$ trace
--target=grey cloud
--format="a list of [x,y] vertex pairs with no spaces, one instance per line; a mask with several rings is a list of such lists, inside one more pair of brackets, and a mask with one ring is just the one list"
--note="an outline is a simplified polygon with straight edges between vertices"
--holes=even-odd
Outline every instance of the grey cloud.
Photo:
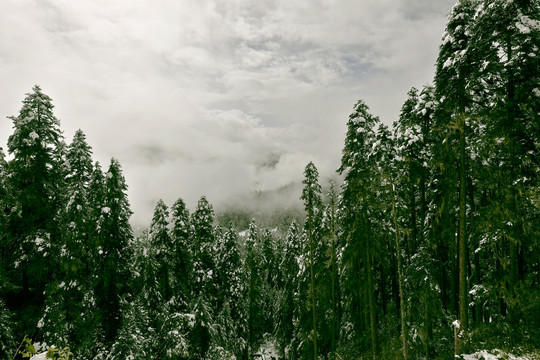
[[439,17],[441,13],[447,13],[456,2],[456,0],[442,0],[438,1],[426,0],[405,0],[400,2],[400,9],[406,18],[415,21],[420,21],[435,15],[439,15]]
[[70,0],[8,1],[0,15],[0,81],[7,86],[0,88],[0,146],[5,147],[12,123],[4,116],[16,115],[25,93],[37,82],[53,100],[67,138],[79,127],[86,133],[96,159],[105,165],[113,155],[123,164],[136,223],[148,224],[155,200],[162,198],[169,204],[182,196],[192,208],[203,193],[215,204],[224,204],[254,189],[271,192],[280,187],[301,182],[303,169],[310,160],[315,162],[323,178],[333,176],[339,163],[347,118],[356,100],[364,98],[374,113],[389,124],[395,119],[410,86],[419,87],[431,80],[439,42],[451,0],[312,0],[220,1],[168,0],[153,2],[134,0],[75,2]]

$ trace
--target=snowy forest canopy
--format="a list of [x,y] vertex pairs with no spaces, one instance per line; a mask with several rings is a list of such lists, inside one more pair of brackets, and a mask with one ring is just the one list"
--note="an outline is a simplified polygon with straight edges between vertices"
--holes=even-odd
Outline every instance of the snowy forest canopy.
[[53,112],[52,100],[36,86],[25,97],[19,114],[11,117],[14,130],[7,143],[8,156],[0,151],[0,358],[12,358],[25,335],[42,345],[68,346],[76,359],[250,359],[268,356],[287,359],[428,358],[453,358],[453,354],[498,347],[523,352],[540,350],[540,4],[538,0],[459,0],[450,13],[439,51],[433,84],[411,90],[391,130],[360,99],[348,119],[341,164],[335,164],[344,181],[322,189],[315,163],[306,164],[302,192],[298,194],[304,205],[303,213],[286,212],[274,219],[245,220],[251,215],[231,212],[216,215],[204,195],[191,213],[181,198],[169,206],[160,200],[156,205],[150,228],[134,237],[129,221],[131,213],[120,163],[114,159],[104,168],[92,159],[92,149],[80,129],[68,145]]

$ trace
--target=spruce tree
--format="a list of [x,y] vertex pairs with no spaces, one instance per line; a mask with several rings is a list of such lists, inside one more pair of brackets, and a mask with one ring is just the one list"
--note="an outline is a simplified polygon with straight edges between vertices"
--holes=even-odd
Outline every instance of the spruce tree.
[[[472,114],[472,104],[471,81],[477,75],[470,64],[473,60],[470,45],[472,29],[477,2],[473,0],[460,0],[452,9],[446,28],[442,45],[440,47],[435,80],[436,90],[441,100],[441,113],[439,117],[442,122],[440,129],[446,134],[445,139],[448,146],[452,146],[451,151],[457,154],[457,180],[459,184],[458,197],[459,216],[457,257],[458,261],[458,281],[460,331],[466,332],[468,328],[468,292],[466,263],[468,255],[468,246],[466,230],[467,219],[466,214],[467,201],[466,197],[467,161],[467,149],[468,127]],[[462,341],[458,341],[455,351],[458,355],[462,350]]]
[[120,301],[121,297],[126,293],[129,282],[129,264],[131,257],[129,245],[132,239],[132,231],[128,220],[132,214],[127,196],[127,186],[118,160],[112,159],[105,177],[105,184],[106,192],[104,198],[104,205],[101,210],[98,246],[98,255],[101,260],[98,266],[96,294],[98,298],[97,304],[100,311],[101,321],[105,342],[110,345],[117,336],[122,320]]
[[262,336],[262,325],[261,300],[261,255],[259,249],[259,232],[258,227],[254,219],[250,222],[245,241],[245,248],[246,258],[245,262],[246,272],[246,289],[247,319],[247,357],[251,358],[255,353],[257,345]]
[[215,297],[215,280],[216,276],[215,255],[215,238],[213,229],[214,217],[214,213],[212,205],[207,200],[204,196],[198,202],[197,207],[191,218],[192,234],[191,250],[193,254],[193,269],[195,281],[194,285],[194,295],[199,296],[203,293],[211,302]]
[[216,320],[217,326],[220,330],[217,331],[217,345],[233,353],[237,358],[241,358],[246,349],[247,323],[247,309],[244,300],[244,295],[246,290],[245,283],[245,277],[243,263],[238,246],[238,236],[234,227],[230,226],[218,239],[217,269],[219,281],[219,288],[218,292],[220,295],[218,309],[222,309],[217,315]]
[[287,358],[297,358],[297,345],[294,340],[296,329],[299,325],[299,319],[296,317],[295,310],[301,307],[299,295],[297,292],[299,279],[297,276],[300,270],[300,256],[302,252],[301,233],[301,229],[297,222],[293,220],[286,235],[283,256],[280,261],[280,270],[283,283],[278,300],[278,310],[276,313],[276,336],[283,354]]
[[157,270],[157,280],[160,296],[164,302],[168,301],[172,296],[171,275],[174,252],[173,244],[168,229],[168,221],[169,215],[168,208],[162,200],[159,200],[155,207],[149,233],[150,241],[150,248],[159,267]]
[[318,241],[318,236],[320,223],[322,203],[321,196],[321,187],[318,181],[319,174],[317,169],[311,161],[306,167],[304,173],[304,178],[303,182],[304,186],[301,198],[304,202],[306,214],[305,230],[308,238],[308,250],[310,281],[310,298],[309,307],[312,313],[312,334],[310,337],[313,343],[313,358],[317,359],[317,299],[315,297],[315,276],[314,263],[316,248]]
[[192,231],[191,252],[193,255],[193,276],[194,280],[193,289],[193,300],[190,307],[195,316],[195,324],[191,332],[191,342],[194,347],[196,356],[200,358],[205,358],[206,354],[210,347],[212,340],[214,321],[214,315],[213,310],[217,295],[216,290],[216,280],[218,275],[216,269],[216,259],[217,251],[213,226],[214,220],[214,213],[213,208],[204,195],[198,202],[197,207],[191,218]]
[[[344,242],[343,254],[345,283],[351,293],[348,305],[351,309],[351,320],[356,322],[356,326],[358,330],[362,329],[362,314],[355,313],[365,306],[368,310],[368,321],[372,355],[375,360],[378,352],[378,347],[373,268],[373,258],[376,248],[369,215],[375,192],[373,187],[377,182],[377,173],[372,155],[373,145],[376,139],[375,126],[379,123],[379,119],[369,113],[369,107],[361,100],[356,103],[347,123],[347,131],[339,173],[344,174],[345,178],[342,188],[342,195],[340,205],[341,216],[340,220],[343,231],[342,235]],[[363,300],[361,294],[365,294]]]
[[26,96],[19,114],[10,118],[13,122],[14,133],[8,138],[8,150],[12,157],[8,167],[10,186],[13,190],[15,203],[10,216],[8,230],[16,256],[19,260],[15,264],[21,273],[20,283],[27,298],[31,287],[41,292],[46,282],[45,277],[50,262],[42,261],[43,257],[50,254],[51,245],[58,240],[51,235],[57,236],[54,219],[58,211],[58,204],[55,200],[57,196],[55,182],[61,180],[54,177],[57,166],[55,159],[55,151],[62,139],[59,120],[54,116],[51,98],[42,92],[40,87],[36,85]]
[[184,201],[180,198],[173,204],[172,211],[172,227],[171,236],[174,244],[173,273],[174,291],[177,301],[186,309],[192,292],[193,264],[192,253],[190,244],[191,236],[190,215]]

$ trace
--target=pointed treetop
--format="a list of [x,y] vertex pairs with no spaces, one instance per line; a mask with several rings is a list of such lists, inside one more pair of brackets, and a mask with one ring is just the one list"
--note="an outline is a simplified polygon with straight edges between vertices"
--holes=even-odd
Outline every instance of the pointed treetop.
[[304,200],[305,209],[311,217],[322,205],[321,196],[322,189],[319,183],[319,175],[318,171],[313,162],[307,163],[304,173],[304,179],[302,183],[305,185],[302,191],[301,200]]
[[10,154],[16,154],[21,152],[26,153],[32,148],[37,149],[37,148],[46,149],[50,151],[49,147],[55,147],[62,138],[62,133],[59,127],[61,122],[54,116],[52,109],[54,108],[51,98],[41,92],[41,89],[36,85],[31,93],[27,93],[18,116],[8,116],[13,122],[14,133],[8,138],[8,150]]
[[87,184],[90,180],[93,171],[92,164],[92,148],[87,144],[85,135],[79,128],[76,132],[71,143],[68,147],[66,156],[70,169],[70,178],[74,181],[80,184]]
[[375,136],[374,128],[380,122],[379,118],[369,113],[369,109],[363,100],[359,100],[354,107],[354,111],[349,117],[347,124],[347,132],[345,140],[345,144],[342,153],[341,166],[337,171],[341,174],[351,168],[360,167],[364,167],[363,163],[367,160],[366,156],[368,153]]

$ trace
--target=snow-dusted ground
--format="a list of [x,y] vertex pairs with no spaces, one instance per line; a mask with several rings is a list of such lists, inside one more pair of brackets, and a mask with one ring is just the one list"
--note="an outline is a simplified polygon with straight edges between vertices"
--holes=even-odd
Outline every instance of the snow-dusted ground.
[[497,360],[501,359],[512,360],[535,360],[540,359],[540,355],[533,355],[517,356],[503,352],[503,351],[496,349],[492,351],[481,350],[472,354],[464,354],[459,357],[460,359],[469,360]]
[[46,360],[46,353],[48,352],[42,352],[44,353],[37,354],[31,357],[30,360]]
[[255,354],[255,359],[260,360],[274,360],[279,358],[279,356],[277,348],[271,338],[267,337],[259,349]]

